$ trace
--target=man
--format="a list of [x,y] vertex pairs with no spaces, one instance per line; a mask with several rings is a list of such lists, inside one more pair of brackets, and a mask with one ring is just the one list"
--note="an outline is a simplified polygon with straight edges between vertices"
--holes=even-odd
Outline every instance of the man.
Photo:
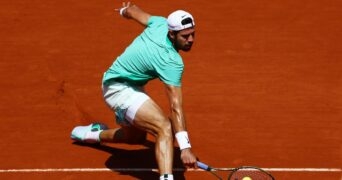
[[[189,51],[193,43],[195,34],[194,20],[191,14],[181,10],[176,11],[170,14],[167,19],[160,17],[150,15],[131,3],[123,3],[123,7],[117,10],[123,17],[134,20],[146,27],[145,29],[126,49],[114,62],[112,66],[104,73],[103,82],[103,92],[104,98],[109,107],[115,112],[117,123],[122,127],[117,129],[106,129],[99,127],[99,124],[94,123],[88,126],[79,126],[74,128],[71,135],[72,139],[77,141],[91,143],[97,142],[136,143],[143,142],[146,138],[146,133],[152,134],[156,139],[155,153],[161,180],[172,180],[173,150],[173,131],[181,151],[181,159],[185,166],[197,168],[196,161],[196,157],[191,150],[191,146],[186,128],[182,105],[182,95],[181,82],[184,65],[181,57],[179,51]],[[144,92],[143,87],[148,81],[158,77],[165,85],[170,105],[170,117],[168,118],[157,104]]]

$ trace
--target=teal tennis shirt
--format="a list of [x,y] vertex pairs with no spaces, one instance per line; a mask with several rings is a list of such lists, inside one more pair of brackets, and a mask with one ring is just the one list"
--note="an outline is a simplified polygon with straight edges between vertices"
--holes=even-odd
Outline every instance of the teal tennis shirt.
[[175,86],[181,86],[181,82],[184,66],[182,58],[174,48],[171,41],[167,38],[168,29],[167,20],[163,17],[155,16],[151,16],[145,29],[125,50],[114,62],[110,68],[104,73],[103,82],[106,86],[110,80],[120,79],[133,85],[137,85],[141,86],[146,84],[149,81],[158,77],[164,83]]

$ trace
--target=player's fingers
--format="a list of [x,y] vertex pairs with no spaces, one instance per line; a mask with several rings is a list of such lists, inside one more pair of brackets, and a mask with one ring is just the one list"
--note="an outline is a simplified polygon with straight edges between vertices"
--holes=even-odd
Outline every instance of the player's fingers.
[[186,166],[188,168],[197,168],[197,164],[195,163],[197,162],[195,159],[195,161],[191,159],[184,159],[183,163],[185,167]]
[[194,168],[197,169],[198,168],[197,161],[197,159],[194,163]]
[[131,6],[131,2],[123,2],[122,5],[123,7],[127,7]]
[[186,166],[189,168],[193,168],[196,169],[197,168],[196,163],[190,163]]
[[113,9],[116,11],[120,11],[122,8],[126,7],[126,2],[122,2],[122,7],[121,8],[117,8]]

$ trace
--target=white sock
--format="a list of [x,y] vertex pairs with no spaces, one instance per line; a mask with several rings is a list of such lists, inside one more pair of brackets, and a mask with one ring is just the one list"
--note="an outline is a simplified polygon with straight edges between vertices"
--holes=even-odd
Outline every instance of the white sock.
[[84,141],[85,140],[87,142],[100,142],[100,137],[99,137],[101,132],[102,132],[102,130],[100,131],[93,131],[95,132],[90,131],[86,133]]
[[165,174],[160,176],[160,180],[173,180],[173,175],[171,174]]

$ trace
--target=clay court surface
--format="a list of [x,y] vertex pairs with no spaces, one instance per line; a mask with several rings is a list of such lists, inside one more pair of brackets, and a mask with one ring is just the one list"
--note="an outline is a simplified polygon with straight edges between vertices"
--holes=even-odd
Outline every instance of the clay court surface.
[[[175,9],[182,9],[192,12],[196,21],[196,42],[191,52],[182,54],[186,66],[183,84],[184,106],[193,149],[201,160],[216,167],[235,167],[243,165],[251,165],[268,168],[277,180],[341,180],[342,154],[341,142],[342,123],[342,46],[341,1],[335,0],[300,1],[294,0],[257,1],[249,0],[234,1],[230,0],[209,1],[201,0],[166,1],[146,1],[136,0],[136,4],[152,14],[166,16]],[[101,77],[114,60],[143,28],[134,22],[122,18],[113,10],[121,5],[121,1],[87,1],[67,0],[49,1],[38,0],[26,1],[0,1],[0,92],[1,148],[0,155],[0,179],[78,179],[158,179],[158,174],[153,172],[134,172],[138,168],[156,168],[153,149],[154,138],[149,136],[147,144],[134,146],[106,144],[99,146],[84,146],[72,143],[69,136],[73,127],[99,121],[115,128],[114,117],[101,98]],[[150,95],[168,112],[168,103],[162,86],[158,79],[148,84],[146,88]],[[216,179],[207,172],[193,171],[175,173],[177,179]],[[175,168],[180,168],[179,153],[176,148]],[[82,171],[86,168],[95,168],[94,172]],[[120,173],[121,168],[128,170]]]

